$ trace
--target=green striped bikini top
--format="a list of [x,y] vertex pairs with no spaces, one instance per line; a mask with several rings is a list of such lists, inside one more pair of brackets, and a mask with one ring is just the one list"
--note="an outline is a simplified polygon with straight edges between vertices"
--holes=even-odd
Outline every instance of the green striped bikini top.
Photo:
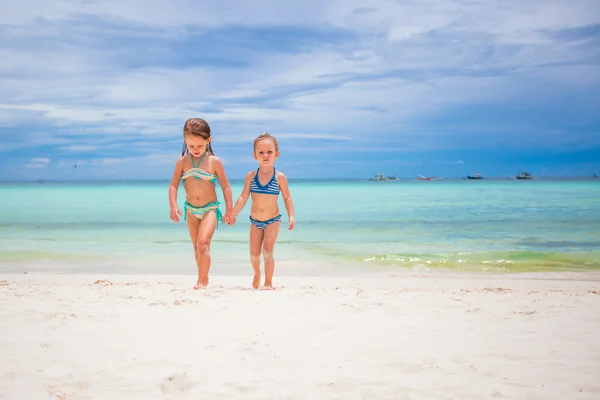
[[210,181],[211,182],[215,182],[217,178],[215,174],[212,174],[204,170],[199,168],[199,166],[206,154],[206,151],[200,158],[196,164],[194,162],[193,156],[190,152],[190,157],[192,164],[192,168],[186,171],[182,175],[182,179],[184,180],[190,177],[192,177],[197,180],[201,179]]

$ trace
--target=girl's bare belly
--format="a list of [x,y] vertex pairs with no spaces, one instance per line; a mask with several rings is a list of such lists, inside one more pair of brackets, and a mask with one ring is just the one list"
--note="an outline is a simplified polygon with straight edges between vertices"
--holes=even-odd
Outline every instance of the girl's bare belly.
[[275,217],[279,215],[280,213],[277,201],[278,196],[261,194],[252,194],[252,198],[251,217],[256,220],[260,221],[264,221]]
[[194,206],[202,206],[207,204],[213,202],[217,201],[217,197],[216,192],[214,188],[214,184],[207,182],[197,181],[199,182],[185,182],[184,186],[186,193],[186,201]]

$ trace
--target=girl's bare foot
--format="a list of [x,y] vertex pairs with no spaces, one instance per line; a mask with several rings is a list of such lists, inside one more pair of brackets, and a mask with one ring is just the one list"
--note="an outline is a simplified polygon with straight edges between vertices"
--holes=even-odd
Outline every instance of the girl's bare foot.
[[194,285],[194,290],[202,289],[207,287],[208,285],[208,279],[199,279],[196,285]]
[[262,290],[274,290],[274,286],[273,288],[272,284],[266,284],[259,288]]
[[260,273],[254,275],[252,285],[255,289],[259,287],[260,281]]

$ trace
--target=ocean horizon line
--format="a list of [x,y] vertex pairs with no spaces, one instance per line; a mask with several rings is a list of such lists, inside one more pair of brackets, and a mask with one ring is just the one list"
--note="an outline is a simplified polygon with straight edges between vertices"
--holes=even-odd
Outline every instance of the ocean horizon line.
[[[29,179],[0,180],[0,184],[29,183],[85,183],[138,182],[157,183],[159,182],[168,183],[171,178],[130,178],[98,179],[57,179],[33,178]],[[334,177],[304,178],[295,178],[287,176],[290,182],[329,182],[333,181],[340,182],[344,181],[348,182],[369,181],[373,181],[373,177],[368,177],[338,178]],[[501,180],[517,180],[515,175],[509,176],[486,176],[481,179],[469,179],[465,176],[432,177],[432,181],[451,181],[474,180],[492,180],[496,181]],[[579,175],[567,176],[538,175],[528,180],[542,180],[546,181],[557,180],[592,180],[590,181],[600,180],[599,177],[588,175],[583,176]],[[394,180],[388,181],[384,180],[380,182],[422,181],[417,177],[407,177],[397,176],[398,180]],[[229,178],[229,181],[236,182],[243,182],[245,178]]]

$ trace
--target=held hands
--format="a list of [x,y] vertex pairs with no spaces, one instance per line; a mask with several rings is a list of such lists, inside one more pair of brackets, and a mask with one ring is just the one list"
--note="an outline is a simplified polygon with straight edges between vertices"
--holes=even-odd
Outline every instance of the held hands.
[[224,221],[227,225],[232,226],[236,221],[236,217],[234,213],[230,211],[228,213],[227,211],[225,215],[223,218],[223,223]]
[[179,216],[182,216],[182,213],[178,206],[172,206],[170,209],[170,219],[174,222],[179,222],[180,219]]
[[295,218],[292,216],[290,216],[289,219],[289,228],[287,229],[292,230],[293,230],[295,226]]

